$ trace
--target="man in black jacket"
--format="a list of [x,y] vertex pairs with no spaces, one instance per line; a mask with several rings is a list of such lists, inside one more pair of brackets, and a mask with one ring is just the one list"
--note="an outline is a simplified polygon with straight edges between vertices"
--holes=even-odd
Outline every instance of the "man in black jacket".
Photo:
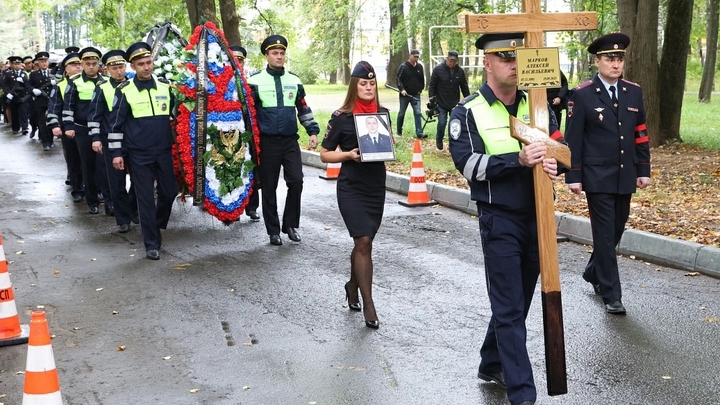
[[469,95],[469,89],[467,79],[464,70],[458,65],[458,52],[454,51],[449,51],[446,60],[438,64],[433,70],[430,81],[429,88],[429,92],[430,102],[436,104],[437,113],[439,112],[436,136],[436,143],[437,149],[442,150],[445,129],[448,115],[460,99],[460,91],[465,98]]
[[420,54],[418,50],[412,50],[408,60],[401,64],[397,71],[396,78],[397,86],[400,92],[399,103],[399,111],[397,117],[397,134],[401,136],[405,113],[409,103],[412,107],[414,116],[415,130],[417,138],[425,138],[428,136],[423,134],[421,121],[422,115],[421,108],[420,95],[425,86],[425,82],[423,66],[418,62]]

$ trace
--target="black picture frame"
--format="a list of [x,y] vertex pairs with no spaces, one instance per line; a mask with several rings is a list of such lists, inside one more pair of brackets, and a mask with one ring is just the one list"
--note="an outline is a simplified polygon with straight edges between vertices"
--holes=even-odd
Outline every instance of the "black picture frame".
[[[389,115],[386,111],[381,113],[362,113],[354,114],[354,121],[359,148],[359,152],[362,162],[377,162],[392,161],[396,160],[392,132]],[[373,128],[373,118],[376,124],[376,128]]]

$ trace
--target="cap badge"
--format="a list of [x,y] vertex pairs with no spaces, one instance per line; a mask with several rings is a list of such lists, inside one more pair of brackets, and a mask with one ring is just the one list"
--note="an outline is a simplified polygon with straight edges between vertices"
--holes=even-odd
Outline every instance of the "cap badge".
[[513,39],[510,43],[510,47],[516,47],[516,41],[514,40]]
[[276,43],[279,44],[282,42],[279,40],[277,40]]
[[368,76],[371,80],[374,76],[374,73],[373,72],[369,72],[368,75]]
[[614,44],[614,47],[612,48],[617,49],[619,48],[618,44]]

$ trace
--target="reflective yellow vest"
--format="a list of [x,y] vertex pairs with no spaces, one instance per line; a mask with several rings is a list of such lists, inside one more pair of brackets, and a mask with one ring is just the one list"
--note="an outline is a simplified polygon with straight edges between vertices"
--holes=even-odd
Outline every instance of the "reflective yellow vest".
[[153,77],[157,88],[140,91],[135,85],[134,80],[130,80],[128,84],[122,87],[121,91],[124,95],[131,109],[134,118],[139,118],[157,116],[170,116],[170,88],[169,84],[159,81],[157,77]]
[[90,101],[93,93],[96,86],[96,82],[90,81],[92,80],[85,81],[81,73],[79,77],[74,78],[74,83],[77,89],[78,95],[78,99],[82,101]]
[[68,85],[68,80],[66,79],[64,79],[57,83],[58,89],[60,91],[61,99],[64,100],[64,97],[66,89]]
[[99,86],[104,97],[106,102],[108,112],[112,111],[115,90],[109,80],[107,80],[98,85]]
[[[519,141],[510,136],[509,115],[507,110],[501,101],[496,101],[490,106],[484,96],[480,95],[466,105],[466,109],[471,110],[475,121],[476,126],[485,146],[486,153],[492,155],[498,155],[508,153],[521,151],[521,146]],[[530,125],[529,105],[526,96],[520,102],[517,113],[517,118]]]

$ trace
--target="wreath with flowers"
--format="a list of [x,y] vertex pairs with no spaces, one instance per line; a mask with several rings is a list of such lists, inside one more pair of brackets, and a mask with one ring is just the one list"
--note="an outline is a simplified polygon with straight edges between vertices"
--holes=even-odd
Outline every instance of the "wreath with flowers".
[[[259,130],[257,126],[254,105],[249,86],[244,77],[243,72],[229,48],[223,33],[210,21],[196,28],[182,54],[184,65],[173,77],[175,78],[174,95],[178,104],[178,111],[175,128],[176,142],[173,148],[176,174],[182,195],[202,196],[202,201],[193,200],[194,205],[202,205],[207,212],[227,224],[237,220],[243,212],[251,194],[254,181],[253,170],[255,163],[251,160],[250,148],[259,154]],[[196,190],[195,184],[204,184],[203,190]],[[198,164],[197,159],[202,159],[202,165]],[[198,171],[198,166],[204,169]]]

